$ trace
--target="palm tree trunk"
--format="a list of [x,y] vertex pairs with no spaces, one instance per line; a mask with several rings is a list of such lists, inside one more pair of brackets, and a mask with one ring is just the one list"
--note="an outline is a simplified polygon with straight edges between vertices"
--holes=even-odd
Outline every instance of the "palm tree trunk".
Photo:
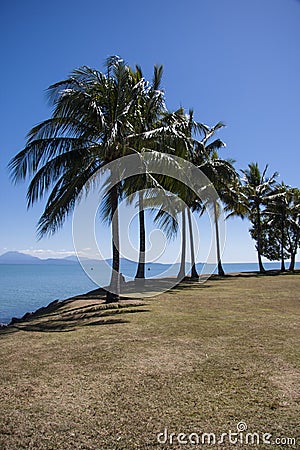
[[286,268],[285,270],[285,263],[283,253],[283,251],[281,251],[281,272],[285,272]]
[[259,269],[260,273],[265,273],[265,270],[262,262],[261,251],[261,225],[260,210],[258,205],[257,207],[257,245],[258,259]]
[[259,269],[260,273],[265,273],[265,271],[262,261],[261,255],[259,251],[258,252],[258,259]]
[[139,242],[140,246],[139,253],[139,259],[138,266],[135,278],[144,279],[145,279],[145,216],[143,206],[143,192],[139,191],[139,235],[140,237]]
[[291,255],[291,259],[289,267],[289,271],[294,271],[295,267],[295,263],[296,253],[292,252]]
[[119,274],[120,266],[119,241],[119,229],[118,206],[118,189],[117,185],[114,185],[110,192],[112,212],[112,243],[113,259],[111,280],[109,288],[106,295],[106,303],[119,302],[120,290],[120,272]]
[[191,253],[191,266],[192,264],[191,271],[191,278],[199,279],[199,276],[196,269],[195,258],[194,239],[193,235],[192,222],[191,213],[190,208],[187,208],[187,212],[189,228],[190,243]]
[[215,231],[216,237],[216,247],[217,255],[218,271],[218,275],[221,276],[225,276],[225,273],[223,269],[221,260],[220,243],[219,231],[218,222],[218,217],[217,206],[216,201],[213,202],[214,212]]
[[299,244],[299,240],[300,232],[298,227],[297,229],[296,236],[295,240],[294,245],[291,250],[291,260],[289,268],[289,271],[294,271],[295,267],[295,262],[297,251]]
[[185,209],[183,209],[182,214],[182,241],[181,260],[180,269],[177,278],[181,280],[182,279],[185,277],[185,273],[186,253],[186,224]]
[[282,221],[281,226],[281,272],[284,272],[285,270],[284,252],[284,237],[285,239],[284,232],[284,221]]

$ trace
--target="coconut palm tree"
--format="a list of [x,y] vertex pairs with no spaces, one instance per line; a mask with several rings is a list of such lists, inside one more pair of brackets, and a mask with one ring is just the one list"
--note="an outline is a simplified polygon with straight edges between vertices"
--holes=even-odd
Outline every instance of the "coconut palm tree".
[[173,238],[177,233],[179,228],[178,223],[178,219],[180,215],[181,221],[181,247],[180,260],[179,271],[177,275],[178,282],[185,278],[186,274],[186,217],[186,207],[180,203],[178,205],[178,209],[173,215],[169,209],[168,213],[165,209],[160,209],[155,217],[154,221],[165,231],[168,239]]
[[[134,151],[141,153],[148,149],[150,152],[153,147],[153,141],[158,139],[159,135],[152,139],[143,140],[143,135],[148,133],[159,126],[162,115],[166,111],[164,101],[164,92],[160,89],[163,70],[163,66],[154,66],[154,70],[152,82],[144,91],[144,95],[140,96],[138,102],[138,107],[135,111],[133,124],[134,130],[131,140],[131,145]],[[145,279],[145,260],[146,238],[145,223],[144,200],[143,190],[149,188],[154,187],[153,177],[146,173],[142,167],[139,175],[127,179],[124,185],[124,190],[131,202],[135,196],[133,194],[137,192],[139,213],[139,259],[135,279]],[[140,67],[136,65],[136,70],[131,72],[134,86],[143,80],[143,75]],[[141,159],[141,166],[143,164]]]
[[184,278],[185,274],[186,250],[186,229],[185,210],[185,206],[178,196],[163,187],[164,182],[170,185],[167,180],[160,177],[160,184],[157,184],[157,187],[149,190],[145,199],[144,200],[144,204],[154,216],[153,219],[155,224],[157,224],[163,231],[168,241],[172,239],[177,235],[179,227],[178,219],[181,214],[182,226],[181,242],[182,242],[180,271],[177,276],[178,280]]
[[[191,128],[196,128],[196,124],[191,121],[192,113],[185,115],[183,109],[181,108],[174,112],[169,112],[165,111],[160,120],[156,123],[153,131],[145,134],[152,139],[153,148],[157,151],[157,162],[160,164],[166,164],[172,167],[176,166],[176,170],[180,170],[180,164],[177,160],[173,161],[163,155],[163,153],[169,153],[180,157],[186,160],[190,158],[189,154],[192,141],[191,138]],[[172,205],[168,203],[168,196],[165,195],[167,201],[159,194],[155,191],[151,199],[147,199],[147,205],[159,210],[154,220],[165,230],[170,237],[170,230],[175,234],[179,228],[174,225],[174,205],[177,205],[175,216],[181,214],[182,230],[182,237],[181,260],[180,269],[177,277],[181,279],[185,276],[186,266],[186,209],[190,215],[190,211],[182,205],[182,200],[188,204],[190,191],[183,183],[178,180],[171,177],[155,175],[156,184],[161,188],[164,193],[169,192],[179,197],[179,202],[173,201]],[[192,274],[195,278],[198,277],[195,267],[194,244],[191,225],[191,218],[188,214],[190,242],[191,242],[191,252],[193,264]]]
[[195,249],[194,238],[192,223],[192,212],[190,207],[186,208],[187,212],[188,221],[189,229],[190,246],[191,258],[191,279],[197,280],[199,277],[196,267]]
[[262,261],[262,209],[267,203],[270,200],[273,193],[273,189],[278,173],[276,172],[270,177],[266,177],[266,173],[269,165],[266,165],[264,170],[261,172],[257,163],[250,163],[247,169],[242,171],[244,177],[242,180],[243,184],[241,190],[243,197],[243,205],[245,209],[245,214],[253,225],[252,234],[256,241],[256,247],[258,258],[259,269],[260,273],[264,273],[265,271]]
[[[201,136],[205,138],[207,131],[207,126],[194,120],[194,112],[191,108],[188,113],[184,115],[184,111],[181,109],[177,111],[180,118],[179,125],[181,132],[181,137],[177,140],[176,151],[180,150],[180,156],[190,162],[195,163],[195,148],[199,148],[200,144],[196,137]],[[180,197],[183,199],[187,206],[182,212],[182,253],[180,269],[178,276],[181,279],[185,274],[185,269],[186,225],[186,219],[185,215],[187,212],[189,238],[190,242],[191,260],[191,279],[199,279],[196,267],[194,238],[192,224],[192,212],[194,208],[195,202],[201,202],[201,200],[196,197],[195,193],[186,187],[180,187]]]
[[268,202],[264,212],[263,229],[263,253],[269,260],[281,260],[281,271],[285,272],[285,259],[290,255],[291,260],[289,270],[294,271],[295,259],[299,245],[300,233],[300,227],[299,223],[300,215],[300,201],[299,190],[295,188],[291,188],[283,183],[281,183],[274,188],[274,192],[271,198]]
[[[100,169],[104,169],[106,164],[132,151],[130,144],[134,130],[133,124],[140,96],[145,92],[145,81],[142,79],[134,83],[131,69],[118,57],[111,57],[106,60],[105,73],[85,66],[73,71],[69,78],[49,87],[49,98],[55,108],[51,117],[30,130],[25,148],[12,159],[9,166],[15,182],[31,178],[27,194],[28,207],[48,193],[48,200],[38,224],[39,237],[57,232],[81,198],[82,190],[88,191],[98,179]],[[108,207],[104,209],[109,221],[112,221],[112,244],[113,256],[111,288],[107,293],[107,301],[117,301],[119,297],[119,266],[120,262],[119,249],[118,215],[117,210],[121,187],[116,171],[112,170],[109,175],[111,184],[105,200]]]
[[300,190],[297,188],[289,188],[287,196],[288,202],[288,229],[287,236],[288,246],[287,251],[289,252],[291,260],[290,261],[289,271],[294,271],[295,267],[296,254],[300,245]]
[[[213,139],[216,132],[225,126],[222,122],[218,122],[214,127],[204,127],[204,136],[202,140],[195,143],[195,147],[193,161],[212,183],[214,187],[217,191],[221,200],[226,204],[228,209],[237,203],[237,196],[238,176],[236,171],[233,166],[234,160],[224,160],[218,157],[218,150],[227,145],[220,139]],[[218,269],[218,273],[221,277],[225,275],[221,259],[220,237],[219,226],[219,220],[221,205],[218,200],[214,199],[212,204],[213,210],[214,222],[216,241],[216,248]],[[199,210],[202,215],[207,204],[199,204],[196,200],[195,209]]]
[[289,187],[282,183],[274,187],[273,194],[268,200],[264,213],[264,222],[268,239],[265,239],[264,232],[263,233],[263,246],[265,246],[265,240],[267,245],[266,244],[267,255],[263,250],[263,254],[269,259],[275,259],[269,257],[268,250],[274,251],[274,244],[278,242],[278,254],[276,259],[280,258],[281,262],[281,272],[285,272],[285,258],[287,255],[285,249],[287,242],[288,212],[288,197],[287,199],[288,188]]
[[182,229],[181,246],[181,258],[179,272],[177,276],[177,278],[181,280],[185,277],[186,273],[186,208],[184,207],[181,212]]
[[[175,154],[197,165],[216,185],[217,182],[219,187],[225,193],[225,186],[228,198],[230,190],[228,184],[233,182],[237,175],[230,161],[223,161],[216,156],[216,150],[226,145],[219,139],[209,142],[216,131],[225,125],[221,122],[211,128],[194,120],[193,113],[191,109],[188,114],[184,114],[184,110],[180,109],[175,114],[177,119],[176,128],[177,134],[172,140],[172,144]],[[187,214],[191,253],[191,278],[199,278],[196,269],[194,243],[191,216],[191,211],[199,208],[203,211],[205,206],[201,200],[192,191],[177,180],[170,181],[168,178],[167,183],[162,182],[165,188],[175,194],[188,206],[180,209],[182,228],[182,239],[181,262],[178,277],[182,278],[185,274],[186,246],[186,214]],[[214,212],[217,243],[217,251],[218,267],[220,275],[224,274],[221,262],[218,223],[218,215],[219,205],[214,204]],[[201,140],[197,139],[200,135]]]

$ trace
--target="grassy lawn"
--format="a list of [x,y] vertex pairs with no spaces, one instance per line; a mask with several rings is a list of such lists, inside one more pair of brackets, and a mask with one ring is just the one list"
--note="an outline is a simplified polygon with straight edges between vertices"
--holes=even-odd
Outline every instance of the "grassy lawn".
[[244,443],[230,444],[200,445],[171,443],[159,444],[156,436],[167,428],[168,440],[170,433],[197,433],[200,438],[202,432],[215,433],[219,440],[221,433],[236,432],[238,422],[246,422],[249,432],[272,433],[271,443],[275,438],[297,438],[297,445],[270,445],[261,443],[258,448],[299,448],[300,386],[299,297],[300,275],[231,277],[221,280],[209,280],[203,285],[183,285],[157,297],[143,302],[125,301],[117,307],[103,305],[101,297],[93,296],[65,303],[44,315],[0,332],[0,362],[1,368],[0,387],[1,403],[0,426],[0,448],[4,450],[26,449],[45,450],[91,449],[112,450],[187,448],[243,449],[256,447]]

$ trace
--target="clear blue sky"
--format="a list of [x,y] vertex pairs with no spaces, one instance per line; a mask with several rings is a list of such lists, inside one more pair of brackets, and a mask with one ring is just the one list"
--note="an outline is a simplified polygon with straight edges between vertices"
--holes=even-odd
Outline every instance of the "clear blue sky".
[[[33,125],[49,117],[51,111],[47,105],[44,91],[50,84],[66,77],[73,68],[84,65],[100,68],[108,55],[119,54],[130,64],[140,63],[146,75],[150,75],[154,64],[164,64],[164,86],[168,107],[172,109],[181,106],[194,109],[198,120],[211,125],[222,119],[228,126],[219,136],[228,144],[221,156],[235,158],[237,168],[245,168],[250,161],[258,161],[262,167],[269,162],[270,172],[279,171],[280,179],[293,186],[299,186],[300,149],[299,138],[300,114],[300,0],[189,0],[182,2],[168,0],[147,2],[133,0],[104,2],[97,0],[82,2],[75,0],[43,2],[39,1],[3,0],[0,7],[1,23],[1,121],[0,190],[1,211],[0,234],[0,254],[8,250],[42,250],[41,256],[73,251],[70,222],[56,237],[36,242],[35,227],[43,206],[43,202],[27,213],[25,201],[25,185],[13,186],[8,178],[7,163],[24,146],[26,134]],[[253,244],[248,235],[248,223],[232,219],[227,225],[227,243],[224,257],[225,261],[256,261]],[[103,230],[103,240],[107,242],[108,230]]]

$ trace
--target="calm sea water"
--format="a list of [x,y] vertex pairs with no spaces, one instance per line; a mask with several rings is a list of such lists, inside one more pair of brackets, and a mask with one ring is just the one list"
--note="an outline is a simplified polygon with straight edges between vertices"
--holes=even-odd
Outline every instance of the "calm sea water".
[[[28,311],[33,311],[40,307],[45,306],[52,301],[56,299],[62,299],[87,292],[98,287],[87,275],[83,270],[79,264],[54,265],[50,264],[40,265],[31,264],[31,265],[4,264],[0,266],[0,323],[8,323],[12,317],[20,317]],[[253,271],[257,270],[257,264],[253,263],[238,263],[236,264],[224,264],[224,269],[227,273],[238,272]],[[152,264],[147,266],[146,271],[146,276],[157,277],[161,276],[169,266],[158,264]],[[124,262],[121,266],[121,270],[127,280],[134,276],[136,268],[136,264]],[[102,286],[107,285],[109,280],[109,271],[102,267],[101,269],[102,277],[101,282]],[[266,269],[279,269],[279,263],[265,263]],[[174,266],[166,275],[175,277],[178,271],[178,266]],[[201,271],[201,265],[197,265],[199,272]],[[296,267],[300,267],[299,262]],[[91,266],[90,270],[95,270]]]

